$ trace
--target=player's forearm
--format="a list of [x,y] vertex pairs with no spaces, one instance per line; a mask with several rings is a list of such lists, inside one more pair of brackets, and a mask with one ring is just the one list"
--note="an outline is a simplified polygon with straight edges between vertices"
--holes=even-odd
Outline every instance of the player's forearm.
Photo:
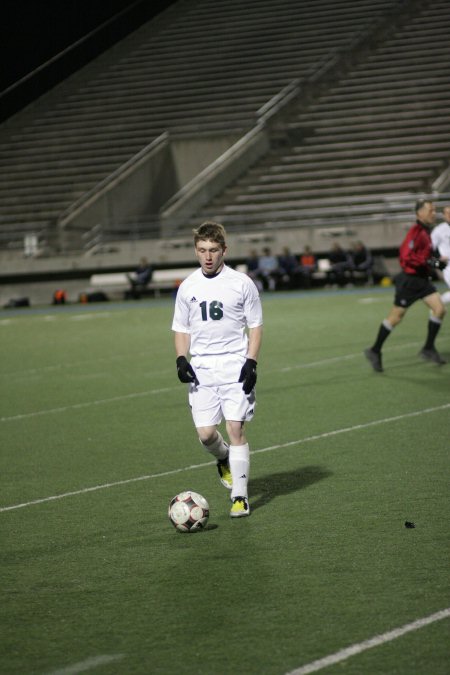
[[259,352],[261,347],[262,337],[262,326],[257,326],[259,327],[249,329],[248,334],[249,341],[248,343],[247,358],[254,359],[252,360],[258,361]]
[[179,332],[175,332],[174,336],[176,356],[183,356],[187,357],[189,351],[190,343],[190,335],[187,333]]

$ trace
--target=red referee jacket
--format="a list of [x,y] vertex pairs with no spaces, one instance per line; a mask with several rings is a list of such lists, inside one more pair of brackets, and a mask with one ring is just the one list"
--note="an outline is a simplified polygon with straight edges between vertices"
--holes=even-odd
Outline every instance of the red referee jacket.
[[432,256],[432,244],[429,231],[419,220],[415,225],[410,228],[400,247],[399,256],[400,265],[405,273],[425,277],[429,276],[429,269],[426,261]]

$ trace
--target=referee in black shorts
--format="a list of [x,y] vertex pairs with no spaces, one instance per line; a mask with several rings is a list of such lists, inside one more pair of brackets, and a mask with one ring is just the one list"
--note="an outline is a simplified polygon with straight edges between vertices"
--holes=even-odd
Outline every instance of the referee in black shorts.
[[403,318],[408,308],[418,300],[423,300],[431,311],[428,322],[427,338],[424,345],[418,355],[425,360],[441,365],[446,363],[435,347],[435,340],[446,312],[444,305],[437,290],[430,280],[430,269],[435,268],[442,269],[446,262],[433,256],[433,252],[430,232],[435,221],[435,208],[432,201],[424,199],[416,202],[416,222],[409,230],[400,247],[399,259],[402,270],[394,279],[396,289],[394,303],[387,317],[381,324],[374,344],[363,351],[375,372],[383,372],[381,350],[384,343],[391,333],[393,329]]

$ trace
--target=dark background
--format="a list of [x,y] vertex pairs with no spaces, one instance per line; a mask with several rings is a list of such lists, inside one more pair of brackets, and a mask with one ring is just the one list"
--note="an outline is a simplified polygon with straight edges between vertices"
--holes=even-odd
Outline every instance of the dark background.
[[0,93],[25,76],[40,65],[60,52],[123,10],[129,10],[101,33],[86,50],[86,54],[79,55],[80,63],[74,63],[69,59],[58,76],[60,80],[66,71],[69,74],[170,5],[176,0],[59,0],[3,0],[0,7]]

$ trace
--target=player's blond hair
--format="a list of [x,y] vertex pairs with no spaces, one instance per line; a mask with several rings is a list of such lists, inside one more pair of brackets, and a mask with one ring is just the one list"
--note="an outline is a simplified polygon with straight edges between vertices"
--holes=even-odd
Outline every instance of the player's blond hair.
[[214,221],[206,221],[197,228],[193,230],[194,238],[194,245],[196,245],[198,241],[210,241],[219,244],[223,250],[226,248],[226,240],[225,242],[226,233],[225,229],[221,224]]

